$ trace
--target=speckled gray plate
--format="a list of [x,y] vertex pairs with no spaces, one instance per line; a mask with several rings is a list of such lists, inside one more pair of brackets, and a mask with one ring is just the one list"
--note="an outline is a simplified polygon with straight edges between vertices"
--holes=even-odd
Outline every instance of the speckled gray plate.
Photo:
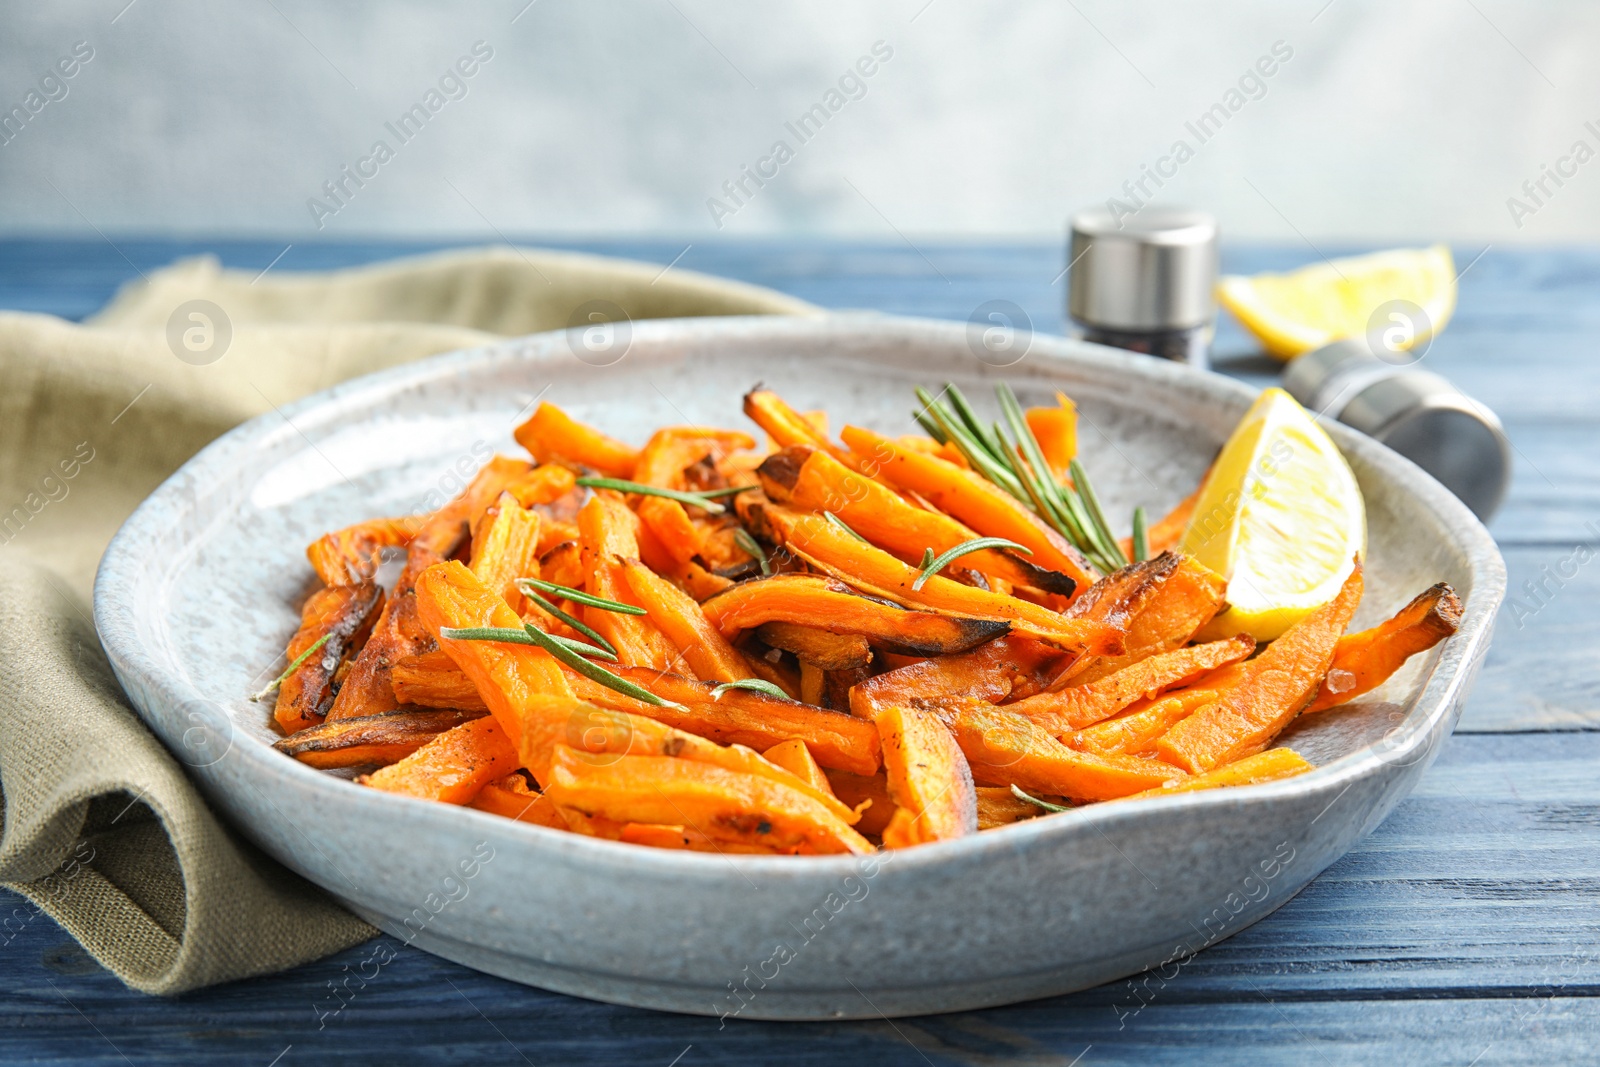
[[1319,768],[1283,783],[1092,807],[940,845],[867,859],[721,857],[613,844],[367,790],[273,753],[268,709],[245,699],[275,669],[312,579],[302,548],[321,532],[372,516],[408,513],[454,491],[492,449],[512,450],[512,422],[542,395],[621,438],[637,441],[666,423],[742,424],[740,395],[761,380],[801,407],[827,407],[834,421],[908,433],[912,385],[957,380],[971,397],[989,399],[993,380],[1009,379],[1027,404],[1064,387],[1081,405],[1083,458],[1116,517],[1142,502],[1158,515],[1188,491],[1251,398],[1242,385],[1151,359],[1040,336],[1014,366],[992,367],[962,325],[864,317],[813,320],[732,319],[638,322],[621,359],[560,332],[449,355],[348,383],[246,424],[211,445],[157,490],[125,524],[104,557],[96,586],[96,624],[117,673],[144,718],[189,767],[214,804],[262,848],[386,930],[436,954],[518,981],[601,1000],[694,1013],[797,1020],[964,1010],[1079,989],[1184,956],[1269,914],[1372,829],[1413,786],[1450,730],[1484,653],[1505,582],[1502,561],[1484,528],[1445,490],[1397,454],[1333,425],[1365,491],[1370,523],[1368,586],[1357,624],[1371,624],[1435,581],[1450,581],[1466,600],[1463,629],[1355,707],[1304,721],[1287,739]]

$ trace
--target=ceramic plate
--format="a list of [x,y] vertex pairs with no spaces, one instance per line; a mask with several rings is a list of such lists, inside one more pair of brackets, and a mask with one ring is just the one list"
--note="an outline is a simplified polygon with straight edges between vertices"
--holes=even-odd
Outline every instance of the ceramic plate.
[[1484,653],[1504,585],[1504,566],[1486,530],[1444,489],[1396,453],[1333,424],[1365,492],[1370,526],[1367,593],[1355,623],[1370,626],[1435,581],[1449,581],[1466,601],[1462,630],[1352,708],[1311,718],[1284,737],[1318,769],[1281,783],[1084,808],[947,843],[865,858],[722,857],[619,845],[365,789],[274,753],[268,708],[245,697],[275,672],[313,580],[302,549],[322,532],[373,516],[411,513],[454,493],[493,450],[516,451],[509,430],[541,396],[627,441],[668,423],[742,424],[741,394],[762,381],[801,408],[826,407],[835,423],[911,433],[912,386],[954,381],[985,402],[1003,377],[1029,405],[1063,388],[1081,405],[1083,458],[1115,517],[1142,503],[1160,515],[1190,490],[1252,396],[1242,385],[1180,366],[1060,339],[1020,338],[998,357],[961,325],[891,318],[652,320],[613,337],[557,332],[453,354],[350,382],[240,426],[193,458],[136,511],[105,553],[94,602],[100,636],[133,703],[233,824],[266,851],[393,935],[462,964],[548,989],[631,1005],[742,1018],[852,1018],[972,1009],[1088,987],[1187,955],[1268,915],[1371,830],[1414,785],[1451,729]]

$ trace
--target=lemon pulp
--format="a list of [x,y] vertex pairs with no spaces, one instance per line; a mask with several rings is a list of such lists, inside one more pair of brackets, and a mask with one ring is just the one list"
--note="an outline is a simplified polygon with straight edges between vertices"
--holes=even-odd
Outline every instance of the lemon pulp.
[[1349,465],[1325,431],[1282,388],[1265,391],[1234,429],[1207,478],[1179,547],[1227,580],[1228,608],[1201,633],[1206,640],[1247,632],[1261,641],[1272,640],[1297,621],[1334,598],[1365,546],[1365,513],[1361,493]]
[[[1378,342],[1391,351],[1403,351],[1423,343],[1444,327],[1454,310],[1456,299],[1456,274],[1448,247],[1440,245],[1424,249],[1403,249],[1327,261],[1287,273],[1224,277],[1218,285],[1218,298],[1263,345],[1270,354],[1285,360],[1343,338],[1374,331]],[[1374,314],[1391,301],[1406,302],[1393,308],[1373,322]]]

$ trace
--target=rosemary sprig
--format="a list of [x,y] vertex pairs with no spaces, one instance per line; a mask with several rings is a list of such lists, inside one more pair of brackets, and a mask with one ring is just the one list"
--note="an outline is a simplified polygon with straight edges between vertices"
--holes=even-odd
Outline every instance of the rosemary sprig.
[[519,579],[517,583],[519,590],[536,604],[554,617],[590,639],[598,646],[615,655],[617,650],[605,637],[574,616],[565,611],[529,583],[531,579]]
[[787,701],[791,699],[787,693],[773,683],[758,678],[747,678],[720,684],[711,691],[712,700],[717,700],[727,691],[736,689],[747,690],[758,692]]
[[598,597],[570,587],[540,579],[530,578],[520,578],[516,582],[525,594],[530,586],[535,590],[556,594],[575,603],[603,610],[632,615],[646,615],[645,609],[633,605]]
[[1131,543],[1132,553],[1132,562],[1141,562],[1147,560],[1150,554],[1149,550],[1147,526],[1147,516],[1144,507],[1140,506],[1133,510]]
[[263,700],[287,679],[317,651],[325,645],[334,635],[330,632],[322,637],[293,660],[279,676],[257,693],[251,697],[251,701],[258,702]]
[[733,538],[736,544],[759,563],[763,576],[770,576],[773,572],[770,557],[755,538],[743,527],[738,527],[734,529]]
[[711,514],[724,514],[727,508],[715,501],[713,497],[730,496],[757,487],[753,486],[731,487],[700,492],[686,492],[620,479],[584,476],[575,480],[577,485],[589,488],[600,488],[635,494],[661,497],[699,508]]
[[923,408],[913,414],[920,425],[940,443],[952,443],[975,471],[1031,509],[1080,550],[1097,569],[1107,574],[1128,563],[1110,529],[1101,504],[1080,463],[1071,463],[1071,484],[1062,483],[1048,463],[1010,386],[1001,382],[995,389],[1005,421],[983,426],[969,402],[954,385],[947,384],[942,395],[949,395],[948,404],[919,387],[914,391]]
[[928,579],[962,556],[987,549],[1007,548],[1032,556],[1032,550],[1005,538],[991,537],[982,537],[966,541],[951,548],[937,557],[933,556],[932,549],[925,549],[920,576],[912,582],[913,591],[920,590]]
[[666,700],[594,663],[571,649],[553,636],[530,624],[525,624],[523,629],[492,627],[441,628],[440,633],[446,639],[488,641],[527,645],[542,648],[571,669],[610,689],[648,704],[682,709],[683,705]]
[[1056,813],[1068,812],[1073,810],[1069,807],[1054,804],[1035,797],[1025,792],[1014,783],[1010,788],[1014,796],[1024,801],[1035,805],[1049,812]]
[[867,543],[867,539],[863,537],[831,511],[824,511],[823,514],[826,521],[854,539],[863,543]]

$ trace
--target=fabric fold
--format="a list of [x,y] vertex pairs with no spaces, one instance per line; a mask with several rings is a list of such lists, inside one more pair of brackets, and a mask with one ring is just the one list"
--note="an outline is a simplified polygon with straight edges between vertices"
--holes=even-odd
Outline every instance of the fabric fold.
[[221,269],[210,257],[186,260],[127,285],[105,309],[81,326],[43,315],[0,313],[0,528],[0,883],[24,895],[130,987],[164,995],[291,967],[358,943],[376,932],[320,890],[258,851],[215,816],[178,761],[141,722],[120,690],[95,635],[89,604],[95,567],[114,530],[151,490],[204,445],[236,424],[345,379],[451,350],[589,321],[594,308],[633,319],[720,314],[809,314],[817,309],[777,292],[651,265],[570,254],[504,248],[447,253],[327,274],[256,273]]

